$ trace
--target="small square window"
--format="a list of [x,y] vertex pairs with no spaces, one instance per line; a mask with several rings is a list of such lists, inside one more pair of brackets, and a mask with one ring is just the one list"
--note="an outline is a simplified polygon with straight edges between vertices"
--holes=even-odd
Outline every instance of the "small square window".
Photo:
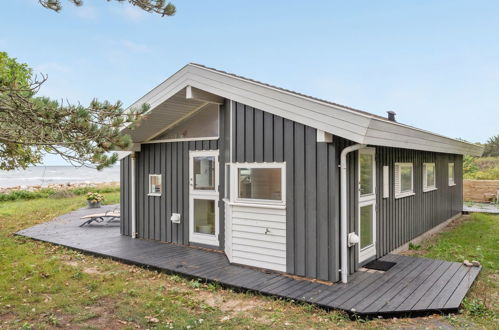
[[160,196],[162,192],[161,174],[150,174],[149,177],[149,195],[154,196]]
[[454,186],[455,184],[455,178],[454,167],[455,169],[454,163],[449,163],[448,166],[448,185],[450,186]]
[[413,163],[395,163],[395,197],[398,198],[414,195],[413,180]]
[[435,190],[436,188],[436,176],[435,163],[424,163],[423,166],[423,191],[427,192],[428,191]]

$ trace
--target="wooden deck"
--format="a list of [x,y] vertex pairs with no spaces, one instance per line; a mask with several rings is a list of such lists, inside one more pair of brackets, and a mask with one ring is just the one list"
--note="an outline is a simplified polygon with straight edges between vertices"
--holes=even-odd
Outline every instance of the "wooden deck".
[[[119,223],[110,224],[102,223],[79,228],[81,216],[96,213],[96,210],[82,209],[50,221],[21,231],[17,234],[32,238],[61,245],[96,255],[109,257],[123,262],[155,268],[163,271],[220,283],[224,286],[311,303],[327,308],[344,310],[350,313],[354,312],[364,316],[404,314],[416,314],[432,312],[452,312],[458,309],[462,301],[481,268],[468,268],[459,263],[390,254],[381,259],[396,262],[396,265],[386,272],[374,272],[360,271],[349,277],[349,283],[328,285],[275,273],[230,264],[224,254],[200,249],[132,238],[119,235]],[[115,208],[117,206],[108,206],[97,212]]]

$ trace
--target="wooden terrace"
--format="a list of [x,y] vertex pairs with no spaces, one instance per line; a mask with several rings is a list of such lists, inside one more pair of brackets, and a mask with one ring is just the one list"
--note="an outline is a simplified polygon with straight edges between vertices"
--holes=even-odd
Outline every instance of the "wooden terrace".
[[[456,312],[462,301],[479,272],[481,268],[469,268],[459,263],[408,256],[389,254],[381,259],[397,263],[386,272],[376,271],[360,271],[349,277],[349,284],[334,283],[328,284],[278,273],[230,264],[223,253],[183,246],[132,238],[120,235],[119,223],[98,223],[79,228],[81,216],[96,213],[95,209],[80,209],[45,223],[18,232],[19,235],[64,246],[98,256],[108,257],[123,262],[156,269],[166,272],[218,283],[223,286],[315,304],[325,308],[342,310],[364,316],[387,315],[410,315],[434,312]],[[111,205],[98,210],[98,212],[114,209],[118,205]]]

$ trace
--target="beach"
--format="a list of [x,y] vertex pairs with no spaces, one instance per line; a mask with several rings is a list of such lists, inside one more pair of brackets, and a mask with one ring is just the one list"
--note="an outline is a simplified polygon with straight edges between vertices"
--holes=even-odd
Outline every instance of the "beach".
[[115,166],[99,171],[95,169],[84,167],[62,166],[38,166],[34,167],[29,167],[24,170],[4,171],[0,171],[0,188],[6,188],[27,189],[31,187],[47,187],[55,185],[85,185],[98,183],[115,182],[119,182],[120,178],[120,166]]

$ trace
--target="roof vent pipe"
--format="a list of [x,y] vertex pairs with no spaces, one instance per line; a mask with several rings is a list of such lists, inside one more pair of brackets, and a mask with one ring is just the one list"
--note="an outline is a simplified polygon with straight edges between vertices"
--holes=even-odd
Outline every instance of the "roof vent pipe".
[[395,115],[396,117],[396,113],[393,111],[387,111],[388,116],[388,120],[391,121],[396,122]]

